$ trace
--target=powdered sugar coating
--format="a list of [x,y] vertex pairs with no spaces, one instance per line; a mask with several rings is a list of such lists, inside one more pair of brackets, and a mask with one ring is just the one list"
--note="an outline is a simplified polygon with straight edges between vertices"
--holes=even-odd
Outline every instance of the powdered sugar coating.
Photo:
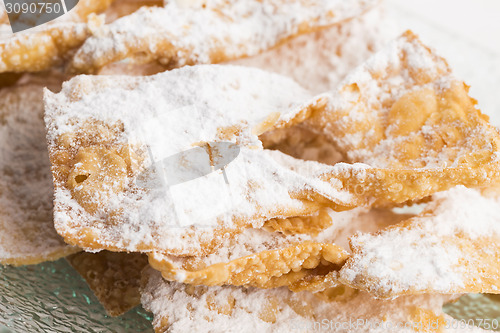
[[[394,147],[398,140],[402,141],[406,140],[406,135],[396,135],[391,132],[395,126],[400,124],[390,124],[389,113],[393,104],[410,91],[431,89],[438,91],[450,87],[452,82],[458,81],[452,74],[445,60],[424,45],[410,32],[390,42],[390,43],[380,51],[373,55],[363,64],[351,72],[329,96],[329,112],[325,112],[323,116],[327,117],[331,114],[339,113],[343,116],[329,127],[325,118],[325,131],[330,131],[329,135],[338,135],[332,138],[346,153],[350,161],[362,161],[374,167],[387,168],[392,161],[397,160],[397,156],[392,156],[395,152]],[[349,129],[360,124],[365,124],[369,120],[373,121],[373,126],[355,131]],[[428,167],[435,166],[440,166],[438,159],[428,161]],[[339,132],[340,127],[348,133]],[[378,143],[373,146],[372,141]]]
[[[271,117],[270,127],[281,126],[299,116],[303,109],[303,103],[311,98],[310,93],[299,86],[290,79],[256,69],[232,66],[211,65],[187,67],[148,77],[135,77],[79,76],[64,84],[61,94],[47,92],[45,97],[49,147],[52,152],[58,149],[57,140],[64,133],[74,133],[87,121],[102,121],[107,124],[123,124],[123,131],[113,138],[115,143],[150,151],[153,156],[146,156],[140,168],[146,168],[157,161],[192,148],[199,142],[228,141],[238,143],[241,147],[238,157],[224,169],[230,184],[225,185],[221,170],[196,180],[167,188],[163,185],[143,190],[128,190],[116,194],[103,208],[120,213],[121,223],[114,225],[106,224],[106,211],[91,216],[83,210],[64,186],[55,186],[55,225],[60,232],[78,237],[79,228],[74,226],[75,221],[84,221],[82,225],[95,231],[104,246],[111,244],[132,251],[139,249],[146,243],[148,248],[168,251],[174,247],[183,253],[200,250],[199,240],[186,241],[183,235],[193,235],[206,241],[211,240],[215,226],[235,227],[236,220],[240,219],[258,228],[266,218],[278,217],[291,211],[299,212],[306,208],[305,203],[293,194],[309,191],[341,205],[352,205],[350,193],[337,191],[339,184],[334,180],[327,182],[319,179],[318,172],[326,170],[317,162],[307,162],[307,168],[298,168],[302,162],[276,152],[267,152],[260,149],[261,144],[255,132]],[[237,132],[221,135],[225,129],[237,127]],[[127,180],[129,188],[136,189],[135,178]],[[226,200],[231,205],[230,214],[224,212]],[[200,227],[194,230],[187,228],[195,225]],[[214,197],[214,189],[220,192]],[[101,214],[98,222],[93,220]]]
[[[375,234],[358,234],[351,238],[351,245],[355,254],[341,271],[341,280],[347,283],[358,284],[380,295],[395,295],[407,293],[437,292],[448,293],[474,287],[470,285],[471,278],[481,288],[496,290],[495,284],[488,286],[488,274],[493,278],[495,262],[488,264],[487,257],[477,258],[484,261],[484,267],[489,265],[493,271],[483,276],[475,261],[479,249],[472,253],[468,253],[468,247],[464,245],[479,239],[497,239],[500,235],[500,221],[498,214],[500,203],[498,198],[485,198],[479,191],[458,186],[450,190],[433,195],[433,200],[420,215],[407,221],[400,226],[387,229]],[[493,255],[499,252],[495,244],[484,243],[480,250]],[[460,242],[464,239],[467,243]]]
[[[69,51],[80,46],[89,35],[91,31],[104,22],[103,17],[98,17],[90,14],[104,10],[112,0],[80,0],[75,8],[49,22],[21,31],[13,33],[5,12],[0,15],[0,72],[38,72],[59,65],[69,57]],[[28,17],[20,16],[24,20],[34,19],[33,15]],[[35,22],[26,22],[29,27]],[[4,7],[0,5],[0,11],[4,11]]]
[[231,64],[256,67],[291,77],[304,87],[316,93],[322,93],[326,91],[333,90],[346,75],[389,41],[389,25],[384,13],[384,6],[378,5],[368,11],[356,17],[316,32],[301,35],[294,38],[284,44],[255,56],[231,61]]
[[[312,98],[312,94],[290,79],[256,69],[250,69],[234,66],[207,65],[182,68],[148,77],[108,76],[94,76],[80,75],[64,83],[61,93],[55,95],[47,92],[45,97],[48,117],[54,122],[50,124],[50,141],[62,134],[75,129],[75,125],[70,125],[70,120],[81,121],[90,118],[111,122],[123,121],[127,135],[133,133],[137,136],[147,136],[151,126],[160,131],[159,124],[163,121],[169,121],[168,126],[176,122],[186,128],[184,135],[175,140],[156,141],[163,138],[158,133],[150,143],[153,151],[164,149],[165,156],[189,147],[195,142],[215,140],[219,134],[219,130],[238,125],[244,127],[239,140],[247,145],[259,145],[257,138],[251,131],[273,114],[280,114],[276,122],[289,122],[300,110],[301,106]],[[121,140],[137,140],[124,136]]]
[[[399,222],[410,216],[403,214],[395,214],[390,211],[373,209],[372,211],[365,207],[358,207],[348,211],[338,212],[328,209],[328,213],[332,220],[332,225],[326,228],[317,235],[312,235],[304,233],[300,233],[287,235],[277,232],[261,229],[246,229],[241,233],[229,238],[225,238],[215,252],[203,257],[198,257],[197,260],[201,261],[204,266],[228,262],[249,255],[254,255],[260,252],[278,249],[309,241],[320,243],[333,243],[349,251],[348,238],[355,233],[361,231],[366,233],[376,231],[382,228]],[[150,255],[157,260],[167,259],[181,268],[185,258],[181,257],[165,256],[160,253],[154,253]]]
[[259,1],[255,0],[211,0],[189,6],[185,6],[175,1],[168,2],[164,7],[142,8],[132,14],[117,20],[95,32],[95,35],[87,40],[74,57],[72,67],[78,71],[88,71],[95,67],[99,68],[111,62],[127,58],[145,61],[158,60],[164,64],[173,67],[179,67],[188,64],[214,63],[257,54],[268,49],[293,36],[343,21],[361,13],[375,4],[377,0],[359,0],[355,1],[335,0],[294,1],[272,0]]
[[[354,291],[336,300],[326,301],[306,292],[292,293],[287,288],[266,289],[227,287],[190,287],[177,283],[164,281],[159,273],[150,268],[144,271],[141,302],[145,308],[154,314],[153,325],[159,330],[166,330],[170,332],[183,332],[187,330],[200,331],[251,332],[278,332],[291,331],[295,328],[304,331],[312,331],[322,323],[332,332],[371,332],[415,332],[411,325],[419,322],[423,318],[415,317],[419,308],[432,314],[430,318],[442,316],[441,320],[453,320],[442,314],[442,305],[454,297],[433,295],[402,297],[393,301],[374,300],[368,293]],[[482,332],[479,328],[469,327],[455,332]],[[349,326],[349,322],[354,323],[358,320],[366,321],[354,327]],[[408,323],[406,329],[403,323]]]
[[52,217],[52,195],[53,189],[50,173],[50,165],[46,149],[44,137],[42,86],[34,83],[12,88],[5,88],[0,91],[0,241],[0,264],[32,264],[63,257],[78,250],[66,245],[62,239],[53,228]]

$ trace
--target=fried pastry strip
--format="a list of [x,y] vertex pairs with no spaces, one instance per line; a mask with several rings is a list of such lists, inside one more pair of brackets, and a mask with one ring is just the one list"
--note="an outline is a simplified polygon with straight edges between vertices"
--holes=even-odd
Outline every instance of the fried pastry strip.
[[46,70],[55,65],[61,64],[64,59],[67,59],[69,51],[81,45],[86,38],[90,35],[90,30],[95,28],[103,23],[101,18],[88,15],[105,10],[112,0],[80,0],[75,8],[68,13],[55,20],[31,29],[13,34],[8,21],[0,23],[0,72],[32,72]]
[[348,162],[363,162],[366,168],[346,168],[332,175],[336,179],[342,179],[344,189],[358,194],[369,202],[381,206],[416,200],[457,185],[465,185],[469,187],[485,187],[500,179],[499,143],[500,137],[496,128],[489,124],[488,118],[476,108],[476,101],[468,96],[468,87],[452,75],[446,61],[425,46],[409,31],[393,42],[385,49],[375,55],[347,77],[338,90],[324,96],[317,104],[309,106],[313,111],[305,125],[329,138],[346,157]]
[[297,35],[321,29],[359,15],[378,2],[374,0],[341,1],[335,0],[316,0],[312,1],[298,0],[229,0],[208,0],[191,6],[183,5],[177,1],[170,1],[163,7],[144,7],[97,30],[82,46],[75,55],[70,65],[70,70],[81,73],[94,72],[106,65],[125,59],[130,59],[140,62],[148,62],[157,61],[170,68],[188,65],[214,63],[255,55],[273,47]]
[[86,281],[108,314],[112,316],[118,316],[140,304],[140,298],[139,287],[142,269],[147,265],[147,259],[144,255],[137,253],[115,253],[106,251],[102,251],[98,253],[79,252],[66,258],[75,269]]
[[350,241],[353,254],[341,271],[341,281],[367,291],[378,297],[385,298],[408,294],[437,293],[500,293],[500,249],[498,245],[500,237],[499,198],[484,198],[478,191],[461,186],[433,195],[433,200],[418,216],[373,234],[360,234],[352,237]]
[[284,43],[254,56],[233,60],[225,63],[236,65],[256,67],[290,77],[307,89],[315,93],[322,93],[336,88],[339,84],[350,72],[389,42],[392,37],[392,30],[389,34],[389,23],[382,5],[377,5],[366,12],[353,18],[323,29],[291,38]]
[[43,120],[43,86],[48,84],[52,87],[58,86],[46,80],[44,85],[27,83],[23,85],[0,89],[0,264],[20,265],[35,264],[49,260],[55,260],[78,251],[78,249],[67,245],[54,229],[52,217],[52,198],[53,188],[50,171],[50,164],[44,139],[45,135]]
[[266,230],[247,229],[233,237],[225,239],[215,252],[207,256],[197,257],[176,257],[154,252],[149,255],[149,262],[152,267],[160,271],[165,279],[189,284],[210,286],[219,285],[251,286],[262,288],[271,288],[286,286],[293,290],[309,290],[320,291],[337,285],[337,273],[349,255],[341,246],[347,247],[347,237],[358,231],[374,231],[408,218],[408,214],[396,214],[388,210],[369,210],[362,207],[348,211],[336,212],[329,209],[322,209],[316,215],[308,217],[269,220],[265,225]]
[[[94,76],[79,76],[64,84],[62,92],[58,94],[47,92],[45,97],[49,147],[55,186],[55,224],[58,231],[69,243],[96,250],[160,252],[176,255],[206,255],[227,234],[238,232],[248,227],[259,228],[269,219],[309,215],[326,206],[341,210],[353,208],[358,204],[349,193],[336,191],[336,181],[321,181],[316,174],[332,167],[315,162],[298,160],[278,152],[263,150],[257,135],[271,129],[291,125],[307,117],[308,109],[294,104],[295,100],[309,100],[312,96],[290,79],[251,68],[211,65],[199,65],[175,70],[148,77]],[[224,167],[211,173],[209,162]],[[236,152],[234,160],[221,164],[224,158]],[[193,178],[189,176],[201,169],[207,171]],[[223,147],[233,147],[225,152]]]
[[[314,295],[308,292],[291,293],[287,288],[264,289],[233,287],[212,287],[187,285],[163,280],[159,272],[149,268],[144,271],[141,292],[141,301],[145,309],[152,312],[154,316],[153,323],[156,332],[184,332],[188,330],[198,331],[253,332],[257,331],[268,332],[280,332],[297,330],[308,331],[323,329],[333,332],[416,332],[445,331],[447,323],[450,327],[453,319],[442,312],[442,306],[455,296],[430,295],[402,297],[392,301],[376,300],[366,293],[342,286]],[[468,327],[457,332],[484,332],[480,328]]]

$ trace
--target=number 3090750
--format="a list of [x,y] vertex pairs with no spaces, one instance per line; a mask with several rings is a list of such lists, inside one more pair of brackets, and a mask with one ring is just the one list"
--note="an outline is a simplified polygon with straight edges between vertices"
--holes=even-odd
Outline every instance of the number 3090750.
[[21,13],[42,14],[59,13],[63,12],[63,8],[61,4],[56,2],[54,3],[49,2],[45,3],[44,2],[20,3],[10,3],[6,2],[5,5],[7,14],[13,13],[17,14]]

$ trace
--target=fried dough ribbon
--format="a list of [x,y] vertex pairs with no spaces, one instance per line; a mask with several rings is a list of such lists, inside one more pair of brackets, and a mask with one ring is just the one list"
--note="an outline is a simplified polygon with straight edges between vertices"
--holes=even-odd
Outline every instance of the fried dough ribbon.
[[115,251],[157,251],[177,255],[198,255],[211,252],[222,237],[249,227],[260,228],[268,219],[310,215],[323,206],[345,211],[358,205],[350,193],[335,189],[339,184],[332,180],[322,181],[317,174],[334,167],[315,162],[298,160],[279,152],[263,150],[257,135],[271,129],[291,125],[307,117],[308,109],[293,102],[311,98],[310,94],[290,79],[251,68],[212,65],[187,67],[149,77],[79,76],[64,84],[60,94],[45,93],[49,148],[55,185],[55,227],[67,242],[89,249],[107,249]]
[[[320,323],[327,326],[319,326],[334,332],[429,332],[428,322],[436,323],[430,330],[447,331],[448,327],[458,327],[452,318],[442,312],[442,305],[457,297],[440,295],[406,296],[391,301],[375,300],[367,293],[345,287],[333,288],[321,294],[314,295],[308,292],[291,293],[287,288],[264,289],[233,287],[212,287],[187,285],[163,280],[159,272],[150,268],[143,271],[142,294],[141,301],[145,309],[154,313],[153,325],[156,332],[183,332],[187,329],[208,331],[222,329],[229,332],[251,332],[257,330],[265,332],[280,332],[298,329],[309,331],[316,330]],[[470,326],[462,327],[457,332],[485,332],[482,329]]]
[[378,2],[374,0],[360,0],[347,2],[335,0],[316,0],[312,1],[296,0],[291,1],[275,0],[229,0],[209,0],[193,5],[183,5],[176,1],[169,1],[162,7],[144,7],[97,30],[82,46],[75,55],[70,65],[70,70],[81,73],[94,72],[105,65],[125,59],[129,59],[143,63],[157,61],[169,68],[173,68],[187,65],[215,63],[254,55],[271,48],[297,35],[317,30],[357,16]]
[[388,298],[408,294],[437,293],[500,293],[500,268],[499,264],[500,252],[498,245],[500,234],[500,220],[498,213],[500,202],[498,198],[488,198],[483,196],[476,190],[460,186],[445,192],[437,193],[421,214],[403,222],[389,227],[373,234],[362,234],[352,237],[350,241],[353,254],[341,271],[340,277],[342,282],[370,292],[377,297]]
[[[70,51],[80,46],[90,34],[90,30],[95,28],[103,23],[100,18],[89,14],[101,12],[109,6],[112,0],[80,0],[74,9],[55,20],[25,31],[18,32],[13,34],[7,20],[2,19],[0,23],[0,73],[7,72],[32,72],[46,70],[55,65],[60,65],[64,60],[68,59]],[[3,6],[0,7],[3,12]]]
[[[49,156],[46,151],[43,117],[43,86],[36,83],[28,83],[21,85],[0,89],[0,228],[0,264],[22,265],[35,264],[49,260],[55,260],[78,251],[79,249],[67,245],[54,229],[52,215],[52,195],[53,187],[51,179]],[[46,82],[50,87],[57,87],[60,82]]]

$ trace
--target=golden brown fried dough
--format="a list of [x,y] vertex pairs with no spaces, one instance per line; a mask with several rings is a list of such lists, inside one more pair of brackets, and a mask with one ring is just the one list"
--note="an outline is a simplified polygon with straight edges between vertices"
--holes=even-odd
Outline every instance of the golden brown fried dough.
[[262,288],[273,288],[287,285],[293,291],[304,290],[320,291],[338,285],[337,273],[348,257],[348,253],[341,247],[347,247],[347,237],[358,231],[370,232],[397,223],[409,217],[407,214],[396,214],[389,210],[370,210],[360,208],[342,212],[335,212],[329,209],[323,209],[313,216],[292,218],[266,221],[265,230],[247,229],[242,232],[224,240],[215,252],[207,256],[177,257],[155,253],[149,254],[150,265],[161,272],[164,279],[197,285],[221,285],[250,286]]
[[[55,260],[78,251],[78,249],[67,245],[54,229],[52,219],[52,201],[53,187],[50,174],[50,164],[44,139],[45,135],[43,120],[43,86],[35,83],[30,83],[22,85],[0,89],[0,264],[20,265],[35,264],[49,260]],[[45,80],[45,84],[55,88],[60,84]]]
[[434,195],[432,200],[421,214],[408,220],[389,227],[374,234],[362,234],[354,236],[351,240],[353,255],[341,271],[341,281],[348,284],[367,291],[376,296],[385,298],[408,294],[437,293],[500,293],[500,250],[498,243],[500,236],[500,219],[498,215],[500,204],[499,199],[483,197],[478,191],[460,186]]
[[32,72],[46,70],[55,65],[59,65],[69,56],[69,52],[82,44],[90,34],[90,30],[102,24],[102,19],[90,14],[105,10],[112,0],[80,0],[75,8],[68,13],[55,20],[31,29],[13,34],[7,20],[0,24],[0,72]]
[[[430,332],[435,331],[446,332],[446,324],[451,326],[453,319],[442,312],[443,304],[457,297],[440,295],[410,296],[402,297],[391,301],[375,300],[369,294],[342,286],[317,295],[307,292],[292,293],[286,288],[265,289],[234,287],[229,286],[221,287],[192,286],[163,280],[159,272],[149,268],[144,271],[141,302],[146,309],[154,314],[153,324],[156,332],[183,332],[187,330],[198,331],[250,332],[258,330],[264,332],[280,332],[297,330],[306,331],[313,331],[319,328],[333,332]],[[458,332],[482,332],[479,328],[469,327]]]
[[66,257],[69,262],[87,282],[94,293],[109,315],[114,316],[118,316],[140,304],[139,286],[141,277],[141,271],[147,264],[147,259],[144,255],[137,253],[114,253],[106,251],[96,253],[90,253],[82,252]]
[[[70,243],[89,249],[106,249],[114,251],[154,251],[176,255],[201,255],[210,253],[224,236],[250,227],[260,228],[268,219],[310,215],[326,205],[340,211],[357,206],[348,192],[337,192],[335,180],[321,181],[314,175],[331,166],[299,160],[275,151],[262,150],[258,134],[301,121],[309,112],[300,105],[295,106],[294,100],[311,99],[310,94],[288,78],[250,68],[212,65],[201,65],[183,68],[149,77],[95,76],[80,76],[66,82],[60,94],[45,93],[49,148],[55,185],[56,229]],[[223,162],[226,156],[234,156],[234,160]]]
[[393,33],[390,29],[390,20],[386,17],[383,4],[381,2],[369,10],[357,16],[317,31],[296,36],[277,46],[254,56],[229,61],[224,63],[255,67],[290,77],[307,89],[315,93],[322,93],[336,88],[343,78],[377,51],[384,47],[393,37]]
[[486,187],[500,178],[499,148],[500,138],[498,130],[488,123],[488,118],[476,108],[476,101],[468,96],[468,87],[453,76],[445,60],[436,55],[419,41],[411,32],[407,32],[352,73],[334,93],[325,95],[322,101],[309,107],[314,110],[305,124],[328,137],[349,162],[363,162],[367,167],[357,169],[348,167],[331,176],[342,179],[344,189],[357,194],[373,204],[381,206],[421,199],[438,191],[442,191],[457,185],[472,187]]
[[156,61],[170,68],[198,64],[216,63],[258,54],[275,46],[295,36],[327,27],[359,15],[378,2],[374,0],[359,0],[350,2],[319,0],[310,1],[300,0],[260,0],[210,0],[191,5],[184,5],[177,1],[168,1],[164,7],[144,7],[95,31],[94,35],[85,42],[75,55],[70,65],[70,70],[79,73],[94,72],[106,65],[125,59],[143,63]]

